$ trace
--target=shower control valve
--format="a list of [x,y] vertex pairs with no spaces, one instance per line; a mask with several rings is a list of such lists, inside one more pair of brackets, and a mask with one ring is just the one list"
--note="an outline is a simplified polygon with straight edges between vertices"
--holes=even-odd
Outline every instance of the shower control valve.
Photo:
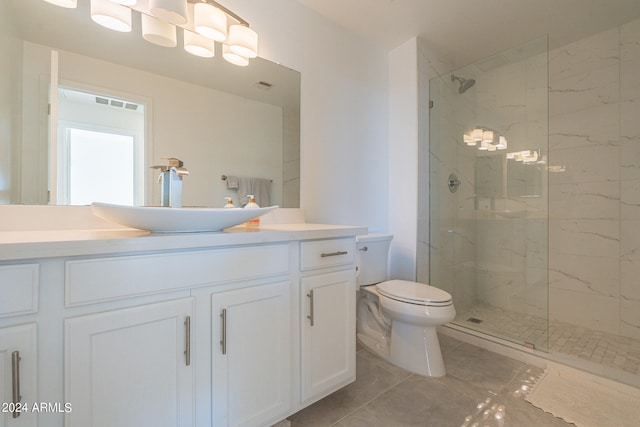
[[458,189],[458,188],[461,184],[456,175],[452,173],[452,174],[449,175],[448,180],[448,187],[451,193],[455,193]]

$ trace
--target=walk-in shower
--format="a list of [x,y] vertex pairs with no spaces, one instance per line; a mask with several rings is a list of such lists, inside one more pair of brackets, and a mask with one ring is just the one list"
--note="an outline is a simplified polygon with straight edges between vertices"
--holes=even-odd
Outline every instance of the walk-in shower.
[[637,118],[640,112],[640,76],[640,19],[549,50],[546,38],[535,40],[429,81],[429,140],[420,151],[418,235],[418,280],[444,289],[452,295],[458,315],[445,330],[526,347],[545,357],[640,387],[640,248],[640,126]]
[[[432,80],[430,84],[430,95],[434,105],[430,112],[430,277],[422,280],[451,292],[458,314],[453,324],[545,351],[547,347],[548,289],[547,264],[547,231],[548,227],[547,190],[548,115],[547,110],[547,42],[544,38]],[[457,191],[452,191],[452,181]]]

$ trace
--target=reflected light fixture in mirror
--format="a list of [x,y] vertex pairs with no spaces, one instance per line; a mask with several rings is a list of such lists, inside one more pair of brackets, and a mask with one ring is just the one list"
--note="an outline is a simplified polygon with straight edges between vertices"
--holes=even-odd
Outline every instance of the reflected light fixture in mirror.
[[77,0],[44,0],[47,2],[55,5],[58,6],[66,8],[76,8],[77,6]]
[[91,17],[93,21],[109,29],[121,32],[130,32],[132,29],[132,10],[126,7],[108,0],[91,0]]
[[505,137],[495,130],[480,126],[477,126],[469,132],[463,134],[463,140],[466,145],[472,147],[477,147],[481,151],[488,151],[492,152],[498,150],[506,150],[508,145],[506,137]]
[[[141,14],[143,38],[152,43],[166,47],[173,47],[177,45],[176,25],[183,29],[185,37],[185,50],[197,56],[212,57],[215,49],[211,44],[193,37],[189,32],[194,32],[211,40],[223,43],[223,58],[234,65],[247,66],[250,58],[258,57],[258,34],[250,28],[248,22],[214,0],[150,0],[146,1],[134,0],[92,0],[92,19],[99,24],[110,29],[123,32],[131,32],[131,14],[134,9]],[[77,8],[77,0],[43,0],[50,3],[69,8]],[[230,23],[227,35],[227,23]]]

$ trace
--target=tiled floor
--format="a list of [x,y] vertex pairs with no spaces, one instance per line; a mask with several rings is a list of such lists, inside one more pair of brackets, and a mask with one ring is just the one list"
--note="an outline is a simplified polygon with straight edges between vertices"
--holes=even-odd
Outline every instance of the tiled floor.
[[[456,323],[500,337],[516,337],[520,340],[535,344],[536,348],[549,350],[550,359],[564,363],[640,387],[640,341],[599,331],[592,330],[567,323],[554,321],[549,323],[547,340],[547,320],[538,317],[522,314],[484,305],[476,305],[470,310],[456,316]],[[469,321],[469,317],[482,320],[480,324]]]
[[570,425],[535,407],[523,399],[526,389],[543,373],[540,369],[457,340],[440,334],[440,341],[448,375],[441,378],[430,378],[412,374],[390,364],[360,347],[357,353],[357,381],[290,417],[291,427],[306,426],[347,426],[388,427],[419,426],[429,427],[486,426],[558,427]]

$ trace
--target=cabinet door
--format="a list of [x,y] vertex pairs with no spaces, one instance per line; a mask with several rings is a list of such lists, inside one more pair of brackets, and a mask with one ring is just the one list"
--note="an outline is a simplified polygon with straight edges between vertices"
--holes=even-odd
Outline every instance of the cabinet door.
[[301,356],[302,378],[302,403],[306,404],[316,400],[355,380],[355,274],[353,270],[348,270],[302,278],[301,306],[302,324],[302,352]]
[[292,402],[291,315],[290,282],[258,286],[212,295],[213,407],[213,425],[218,426],[250,426],[265,425],[268,421],[274,423],[287,414]]
[[175,301],[148,305],[67,319],[65,339],[65,389],[66,401],[72,403],[73,411],[66,416],[66,426],[118,427],[161,426],[172,427],[193,425],[193,372],[190,359],[190,320],[193,309],[193,298],[186,298]]
[[36,324],[28,324],[19,326],[0,329],[0,406],[0,427],[6,427],[37,426],[37,413],[33,411],[33,404],[37,401],[36,346]]

